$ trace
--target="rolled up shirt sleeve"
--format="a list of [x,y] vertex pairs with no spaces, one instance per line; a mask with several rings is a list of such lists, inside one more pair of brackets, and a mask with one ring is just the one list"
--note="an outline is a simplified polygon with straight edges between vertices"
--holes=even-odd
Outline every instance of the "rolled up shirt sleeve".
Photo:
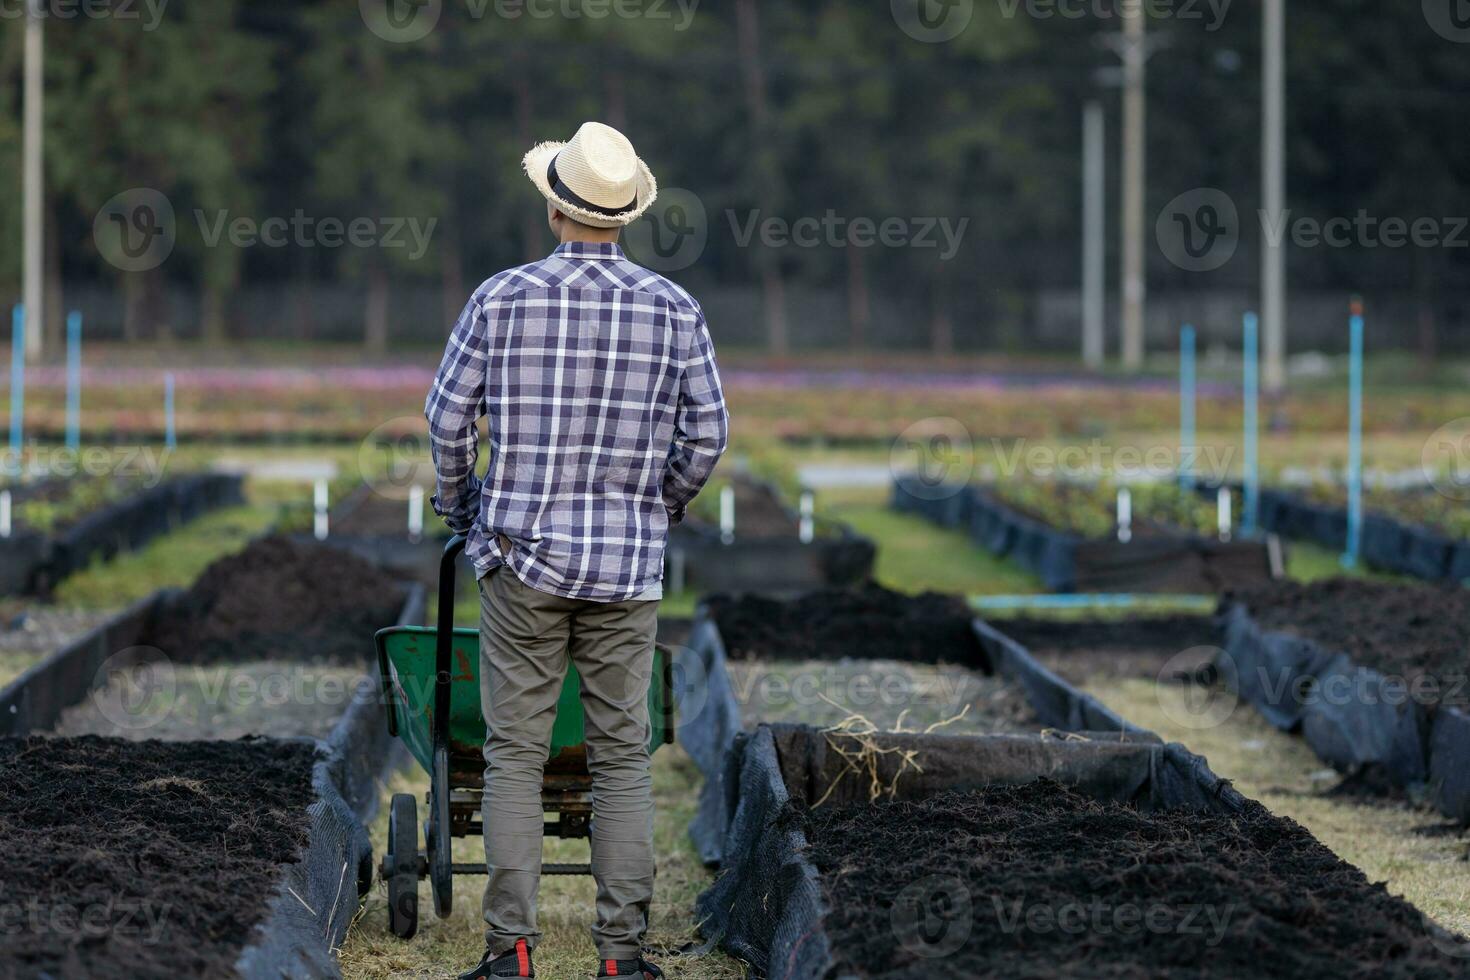
[[432,500],[435,511],[455,533],[464,533],[473,526],[479,515],[480,482],[475,475],[479,440],[477,422],[484,413],[485,381],[487,356],[486,321],[481,298],[478,294],[468,303],[453,329],[425,406],[436,478],[436,492]]
[[681,522],[688,506],[708,481],[728,442],[728,417],[714,355],[713,345],[702,312],[700,314],[681,376],[675,418],[674,438],[668,458],[662,493],[670,524]]

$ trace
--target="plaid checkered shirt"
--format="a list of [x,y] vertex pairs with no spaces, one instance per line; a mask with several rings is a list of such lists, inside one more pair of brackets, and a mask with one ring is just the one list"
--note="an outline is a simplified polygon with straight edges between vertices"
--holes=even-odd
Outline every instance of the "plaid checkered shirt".
[[[602,601],[660,598],[666,535],[708,479],[727,443],[728,422],[710,336],[700,306],[678,285],[629,261],[616,244],[567,243],[544,260],[502,272],[478,287],[453,330],[425,407],[438,483],[433,505],[452,530],[468,534],[467,552],[481,576],[503,563],[531,588],[561,596]],[[476,421],[488,417],[490,456],[483,482],[475,476],[479,440]]]

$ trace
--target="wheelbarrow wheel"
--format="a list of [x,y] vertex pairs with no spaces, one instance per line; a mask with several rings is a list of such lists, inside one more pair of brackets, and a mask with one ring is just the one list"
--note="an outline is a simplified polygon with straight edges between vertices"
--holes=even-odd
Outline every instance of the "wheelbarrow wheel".
[[409,939],[415,935],[418,924],[418,890],[419,872],[417,804],[413,794],[395,794],[391,801],[389,816],[388,849],[383,862],[383,876],[386,880],[388,892],[390,929],[400,939]]
[[441,745],[435,749],[430,797],[430,821],[427,830],[427,861],[436,914],[441,918],[448,918],[452,910],[452,837],[450,832],[448,759],[447,748]]

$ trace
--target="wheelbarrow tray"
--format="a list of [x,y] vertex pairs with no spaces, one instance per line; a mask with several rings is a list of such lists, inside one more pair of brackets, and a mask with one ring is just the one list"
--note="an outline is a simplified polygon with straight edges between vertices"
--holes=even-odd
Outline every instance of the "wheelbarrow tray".
[[[376,634],[380,675],[391,734],[401,739],[419,765],[432,774],[433,765],[437,630],[427,627],[402,626],[383,629]],[[483,748],[487,732],[481,705],[480,668],[480,635],[474,628],[453,629],[452,641],[448,746],[452,785],[480,785],[484,768]],[[585,771],[585,718],[581,702],[581,681],[575,666],[570,664],[557,704],[547,773]],[[670,690],[671,658],[666,650],[656,646],[648,700],[650,724],[649,751],[673,740],[674,712]]]

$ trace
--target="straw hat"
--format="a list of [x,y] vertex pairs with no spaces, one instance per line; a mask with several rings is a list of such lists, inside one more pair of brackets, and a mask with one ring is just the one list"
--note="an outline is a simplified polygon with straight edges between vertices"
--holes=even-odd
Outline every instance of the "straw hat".
[[630,141],[616,129],[597,122],[585,122],[569,142],[543,142],[532,148],[523,158],[523,168],[537,189],[566,215],[592,227],[609,228],[627,225],[641,216],[657,197],[657,184],[647,165],[638,158]]

